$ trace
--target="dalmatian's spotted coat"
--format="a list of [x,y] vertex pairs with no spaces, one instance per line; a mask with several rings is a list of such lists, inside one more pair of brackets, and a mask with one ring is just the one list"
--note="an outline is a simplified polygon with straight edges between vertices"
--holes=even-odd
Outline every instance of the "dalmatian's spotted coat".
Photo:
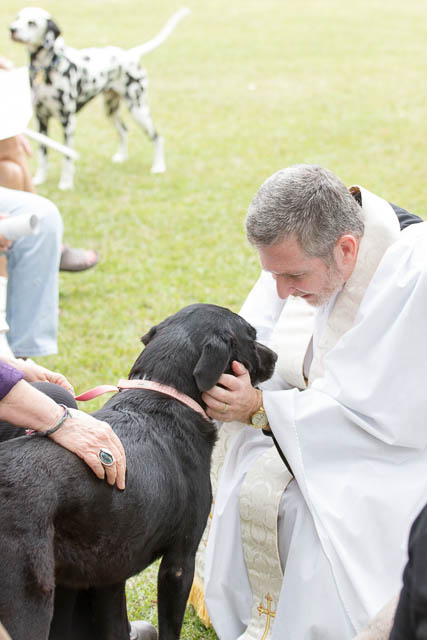
[[[103,93],[106,114],[111,120],[119,135],[119,149],[113,157],[113,162],[123,162],[127,157],[127,130],[119,114],[120,102],[122,98],[136,122],[145,130],[154,147],[153,173],[165,172],[164,142],[154,127],[146,98],[148,81],[146,71],[138,65],[141,56],[155,48],[168,37],[180,19],[190,11],[183,8],[173,15],[156,37],[146,43],[128,50],[112,46],[100,48],[77,49],[65,46],[58,27],[48,12],[41,8],[23,8],[10,26],[11,38],[28,46],[30,57],[30,78],[33,94],[34,107],[40,133],[47,134],[49,118],[58,118],[63,127],[65,145],[73,147],[76,113],[96,95]],[[73,188],[74,164],[71,158],[64,157],[62,173],[59,188],[63,190]],[[38,166],[34,181],[35,185],[45,182],[47,171],[47,148],[40,145],[38,153]]]

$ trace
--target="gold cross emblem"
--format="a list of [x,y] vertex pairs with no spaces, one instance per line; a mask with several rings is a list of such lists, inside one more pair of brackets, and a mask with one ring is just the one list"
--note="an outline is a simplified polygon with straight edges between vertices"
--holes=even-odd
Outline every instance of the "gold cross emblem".
[[267,601],[267,608],[264,607],[262,601],[257,608],[260,617],[262,614],[267,616],[266,626],[261,640],[266,640],[268,633],[270,625],[270,620],[275,617],[275,612],[271,610],[271,606],[272,598],[268,592],[265,597]]

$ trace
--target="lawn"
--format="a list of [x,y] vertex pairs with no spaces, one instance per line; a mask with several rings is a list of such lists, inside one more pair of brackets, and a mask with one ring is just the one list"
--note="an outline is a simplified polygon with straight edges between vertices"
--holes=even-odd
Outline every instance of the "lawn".
[[[264,179],[279,168],[299,162],[318,163],[335,171],[347,184],[357,183],[423,217],[427,209],[425,179],[427,103],[425,95],[427,59],[427,4],[414,0],[301,0],[295,3],[282,0],[193,0],[188,4],[193,12],[182,21],[168,41],[144,59],[150,78],[150,103],[155,124],[165,138],[168,169],[164,175],[150,175],[152,152],[150,143],[125,111],[124,116],[130,132],[129,161],[119,166],[109,160],[116,150],[116,136],[103,114],[102,99],[93,100],[79,115],[74,145],[79,153],[74,192],[59,192],[60,156],[52,151],[48,182],[37,190],[54,201],[62,211],[66,241],[72,245],[97,248],[102,258],[94,270],[79,274],[61,274],[59,353],[39,362],[68,376],[79,391],[126,376],[140,348],[139,338],[151,326],[183,306],[195,302],[212,302],[238,310],[258,272],[257,256],[244,239],[243,219],[251,198]],[[62,29],[66,43],[76,47],[113,44],[128,48],[152,38],[179,5],[173,0],[97,0],[68,3],[46,0],[42,6],[51,12]],[[155,567],[129,582],[129,615],[156,620]],[[0,52],[19,65],[27,62],[25,48],[8,40],[7,26],[23,5],[16,0],[5,0],[0,7],[1,25]],[[215,638],[214,632],[203,629],[189,609],[186,618],[182,638]],[[61,140],[59,124],[53,122],[50,134]],[[91,411],[101,404],[97,399],[83,407]]]

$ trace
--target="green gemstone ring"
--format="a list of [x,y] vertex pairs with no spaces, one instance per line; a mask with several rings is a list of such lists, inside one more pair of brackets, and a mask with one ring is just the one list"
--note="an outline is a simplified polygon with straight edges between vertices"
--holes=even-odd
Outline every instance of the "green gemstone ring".
[[113,465],[115,462],[114,456],[110,450],[106,448],[101,448],[98,454],[98,457],[103,466],[109,467]]

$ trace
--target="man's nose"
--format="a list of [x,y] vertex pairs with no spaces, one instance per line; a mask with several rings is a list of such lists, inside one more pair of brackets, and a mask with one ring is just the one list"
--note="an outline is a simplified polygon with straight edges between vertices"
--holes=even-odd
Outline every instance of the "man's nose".
[[296,288],[285,281],[284,279],[280,278],[276,278],[276,288],[279,298],[284,299],[296,292]]

